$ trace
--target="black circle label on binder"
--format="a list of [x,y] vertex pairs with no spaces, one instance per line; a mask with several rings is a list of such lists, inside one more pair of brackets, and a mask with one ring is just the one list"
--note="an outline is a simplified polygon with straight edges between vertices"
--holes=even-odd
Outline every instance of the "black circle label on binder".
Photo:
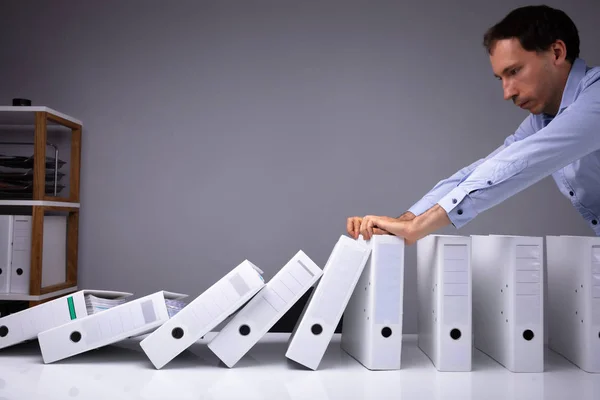
[[311,326],[311,331],[314,335],[318,335],[322,333],[323,329],[321,325],[319,324],[315,324]]
[[392,335],[392,331],[391,328],[387,327],[384,327],[381,331],[382,336],[385,338],[387,338],[391,336]]
[[5,326],[0,326],[0,337],[6,337],[8,335],[9,331],[9,329]]
[[184,332],[182,328],[178,327],[177,327],[172,330],[172,337],[176,339],[180,339],[184,336]]
[[452,339],[457,340],[461,337],[461,331],[459,329],[455,328],[450,331],[450,335]]
[[23,269],[19,268],[16,270],[17,275],[19,275],[19,276],[23,274]]
[[76,331],[73,331],[70,336],[70,340],[75,343],[77,343],[81,340],[82,336],[80,332]]
[[245,325],[240,326],[239,331],[239,333],[243,336],[247,336],[251,331],[250,327],[248,325],[244,324]]
[[534,337],[534,332],[528,329],[523,332],[523,338],[528,341],[532,340]]

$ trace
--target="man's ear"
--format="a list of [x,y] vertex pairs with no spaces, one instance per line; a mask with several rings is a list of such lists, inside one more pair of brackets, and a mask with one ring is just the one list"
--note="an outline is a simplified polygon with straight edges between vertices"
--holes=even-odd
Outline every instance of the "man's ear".
[[555,63],[560,64],[566,61],[567,52],[566,45],[562,40],[557,40],[551,45],[550,49],[553,55]]

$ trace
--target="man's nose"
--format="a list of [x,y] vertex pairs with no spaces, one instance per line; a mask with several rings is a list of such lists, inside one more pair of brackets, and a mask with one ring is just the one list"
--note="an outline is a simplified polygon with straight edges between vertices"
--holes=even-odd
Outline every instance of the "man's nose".
[[514,86],[509,82],[503,83],[504,100],[510,100],[517,97],[517,91]]

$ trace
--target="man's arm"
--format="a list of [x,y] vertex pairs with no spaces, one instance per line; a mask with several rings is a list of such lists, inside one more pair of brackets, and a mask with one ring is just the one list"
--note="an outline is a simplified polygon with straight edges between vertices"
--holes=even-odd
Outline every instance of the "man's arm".
[[453,225],[458,228],[462,227],[482,212],[498,204],[569,164],[595,151],[600,150],[600,72],[591,78],[575,102],[554,118],[552,122],[534,134],[516,142],[483,163],[466,179],[436,203],[445,210]]

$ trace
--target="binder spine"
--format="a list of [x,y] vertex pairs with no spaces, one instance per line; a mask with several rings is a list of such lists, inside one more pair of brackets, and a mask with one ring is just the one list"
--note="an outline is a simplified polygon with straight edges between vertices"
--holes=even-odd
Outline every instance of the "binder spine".
[[600,244],[596,244],[591,246],[592,255],[590,272],[591,272],[589,288],[591,293],[588,298],[590,305],[589,329],[587,329],[587,334],[589,346],[589,351],[584,351],[590,361],[590,370],[596,372],[600,372],[600,357],[597,356],[600,354]]
[[508,321],[512,328],[509,333],[513,339],[510,351],[513,361],[511,369],[518,372],[541,372],[543,368],[543,276],[542,272],[543,258],[542,244],[526,243],[517,242],[513,246],[515,255],[512,268],[513,278],[509,284],[515,289],[503,288],[507,293],[513,296],[512,320]]

